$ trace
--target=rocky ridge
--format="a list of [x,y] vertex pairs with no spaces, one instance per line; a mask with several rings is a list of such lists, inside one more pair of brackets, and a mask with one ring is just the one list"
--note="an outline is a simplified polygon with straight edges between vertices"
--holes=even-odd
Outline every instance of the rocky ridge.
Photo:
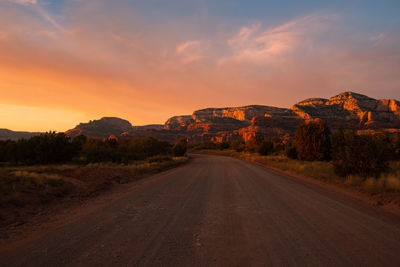
[[299,102],[288,109],[268,106],[254,105],[239,107],[217,108],[210,108],[194,111],[191,115],[175,116],[167,120],[163,126],[158,125],[148,126],[138,126],[134,127],[127,121],[115,118],[105,118],[85,124],[81,124],[66,133],[71,136],[83,134],[93,137],[100,137],[104,138],[112,134],[125,138],[135,138],[152,136],[161,140],[173,142],[182,137],[188,138],[191,142],[243,140],[248,140],[257,135],[266,136],[279,136],[285,138],[290,137],[295,131],[299,123],[312,120],[320,119],[326,121],[332,128],[345,127],[359,130],[394,129],[400,129],[400,102],[396,100],[379,100],[363,95],[352,92],[345,92],[328,99],[320,98],[312,98]]

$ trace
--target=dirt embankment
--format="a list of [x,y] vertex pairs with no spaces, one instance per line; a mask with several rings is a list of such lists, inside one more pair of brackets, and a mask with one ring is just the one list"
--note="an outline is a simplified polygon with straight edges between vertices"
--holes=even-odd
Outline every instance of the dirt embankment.
[[21,167],[14,167],[2,168],[0,172],[0,227],[1,233],[0,237],[6,236],[7,228],[11,227],[15,228],[28,222],[33,217],[56,212],[59,209],[64,209],[72,203],[80,203],[90,198],[100,195],[100,194],[118,184],[125,184],[142,178],[149,175],[175,167],[186,162],[188,158],[175,158],[170,160],[151,162],[140,162],[129,165],[105,164],[75,165],[64,165]]

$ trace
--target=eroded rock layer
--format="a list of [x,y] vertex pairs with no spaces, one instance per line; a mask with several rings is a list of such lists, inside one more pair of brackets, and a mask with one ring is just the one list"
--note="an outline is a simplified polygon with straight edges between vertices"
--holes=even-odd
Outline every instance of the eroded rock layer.
[[400,128],[400,102],[396,100],[377,100],[364,95],[351,92],[345,92],[328,99],[318,98],[313,98],[302,101],[294,105],[289,109],[276,107],[255,105],[240,107],[216,108],[210,108],[194,111],[192,115],[176,116],[171,118],[163,125],[154,125],[142,127],[132,127],[129,122],[115,118],[104,118],[98,121],[82,124],[66,133],[72,136],[83,134],[94,137],[104,137],[113,134],[123,138],[134,138],[151,136],[163,140],[173,142],[183,137],[193,142],[242,140],[246,141],[258,135],[263,136],[277,136],[285,138],[290,137],[295,131],[298,124],[306,121],[320,119],[325,121],[333,128],[343,127],[361,130],[369,130],[383,129],[397,132]]

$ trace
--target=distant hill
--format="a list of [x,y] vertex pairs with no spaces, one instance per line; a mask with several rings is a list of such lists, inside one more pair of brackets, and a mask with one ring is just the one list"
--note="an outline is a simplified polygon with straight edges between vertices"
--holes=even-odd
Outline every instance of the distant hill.
[[114,117],[104,117],[98,120],[94,120],[87,123],[81,123],[73,129],[66,131],[66,134],[71,137],[74,137],[80,135],[84,135],[89,137],[100,138],[106,138],[112,135],[119,135],[123,133],[134,129],[129,121]]
[[0,129],[0,140],[14,140],[23,139],[21,138],[27,139],[29,138],[40,134],[40,132],[28,132],[14,131],[6,129]]

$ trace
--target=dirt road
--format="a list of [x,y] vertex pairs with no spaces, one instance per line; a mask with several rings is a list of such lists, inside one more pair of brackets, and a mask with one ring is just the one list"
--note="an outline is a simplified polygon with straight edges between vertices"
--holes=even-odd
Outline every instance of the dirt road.
[[55,229],[50,229],[41,237],[20,247],[0,253],[0,265],[5,266],[216,266],[400,266],[400,233],[399,222],[347,199],[314,186],[310,186],[271,171],[261,166],[227,157],[197,155],[189,164],[151,177],[144,183],[133,184],[130,192],[122,197],[89,214]]

